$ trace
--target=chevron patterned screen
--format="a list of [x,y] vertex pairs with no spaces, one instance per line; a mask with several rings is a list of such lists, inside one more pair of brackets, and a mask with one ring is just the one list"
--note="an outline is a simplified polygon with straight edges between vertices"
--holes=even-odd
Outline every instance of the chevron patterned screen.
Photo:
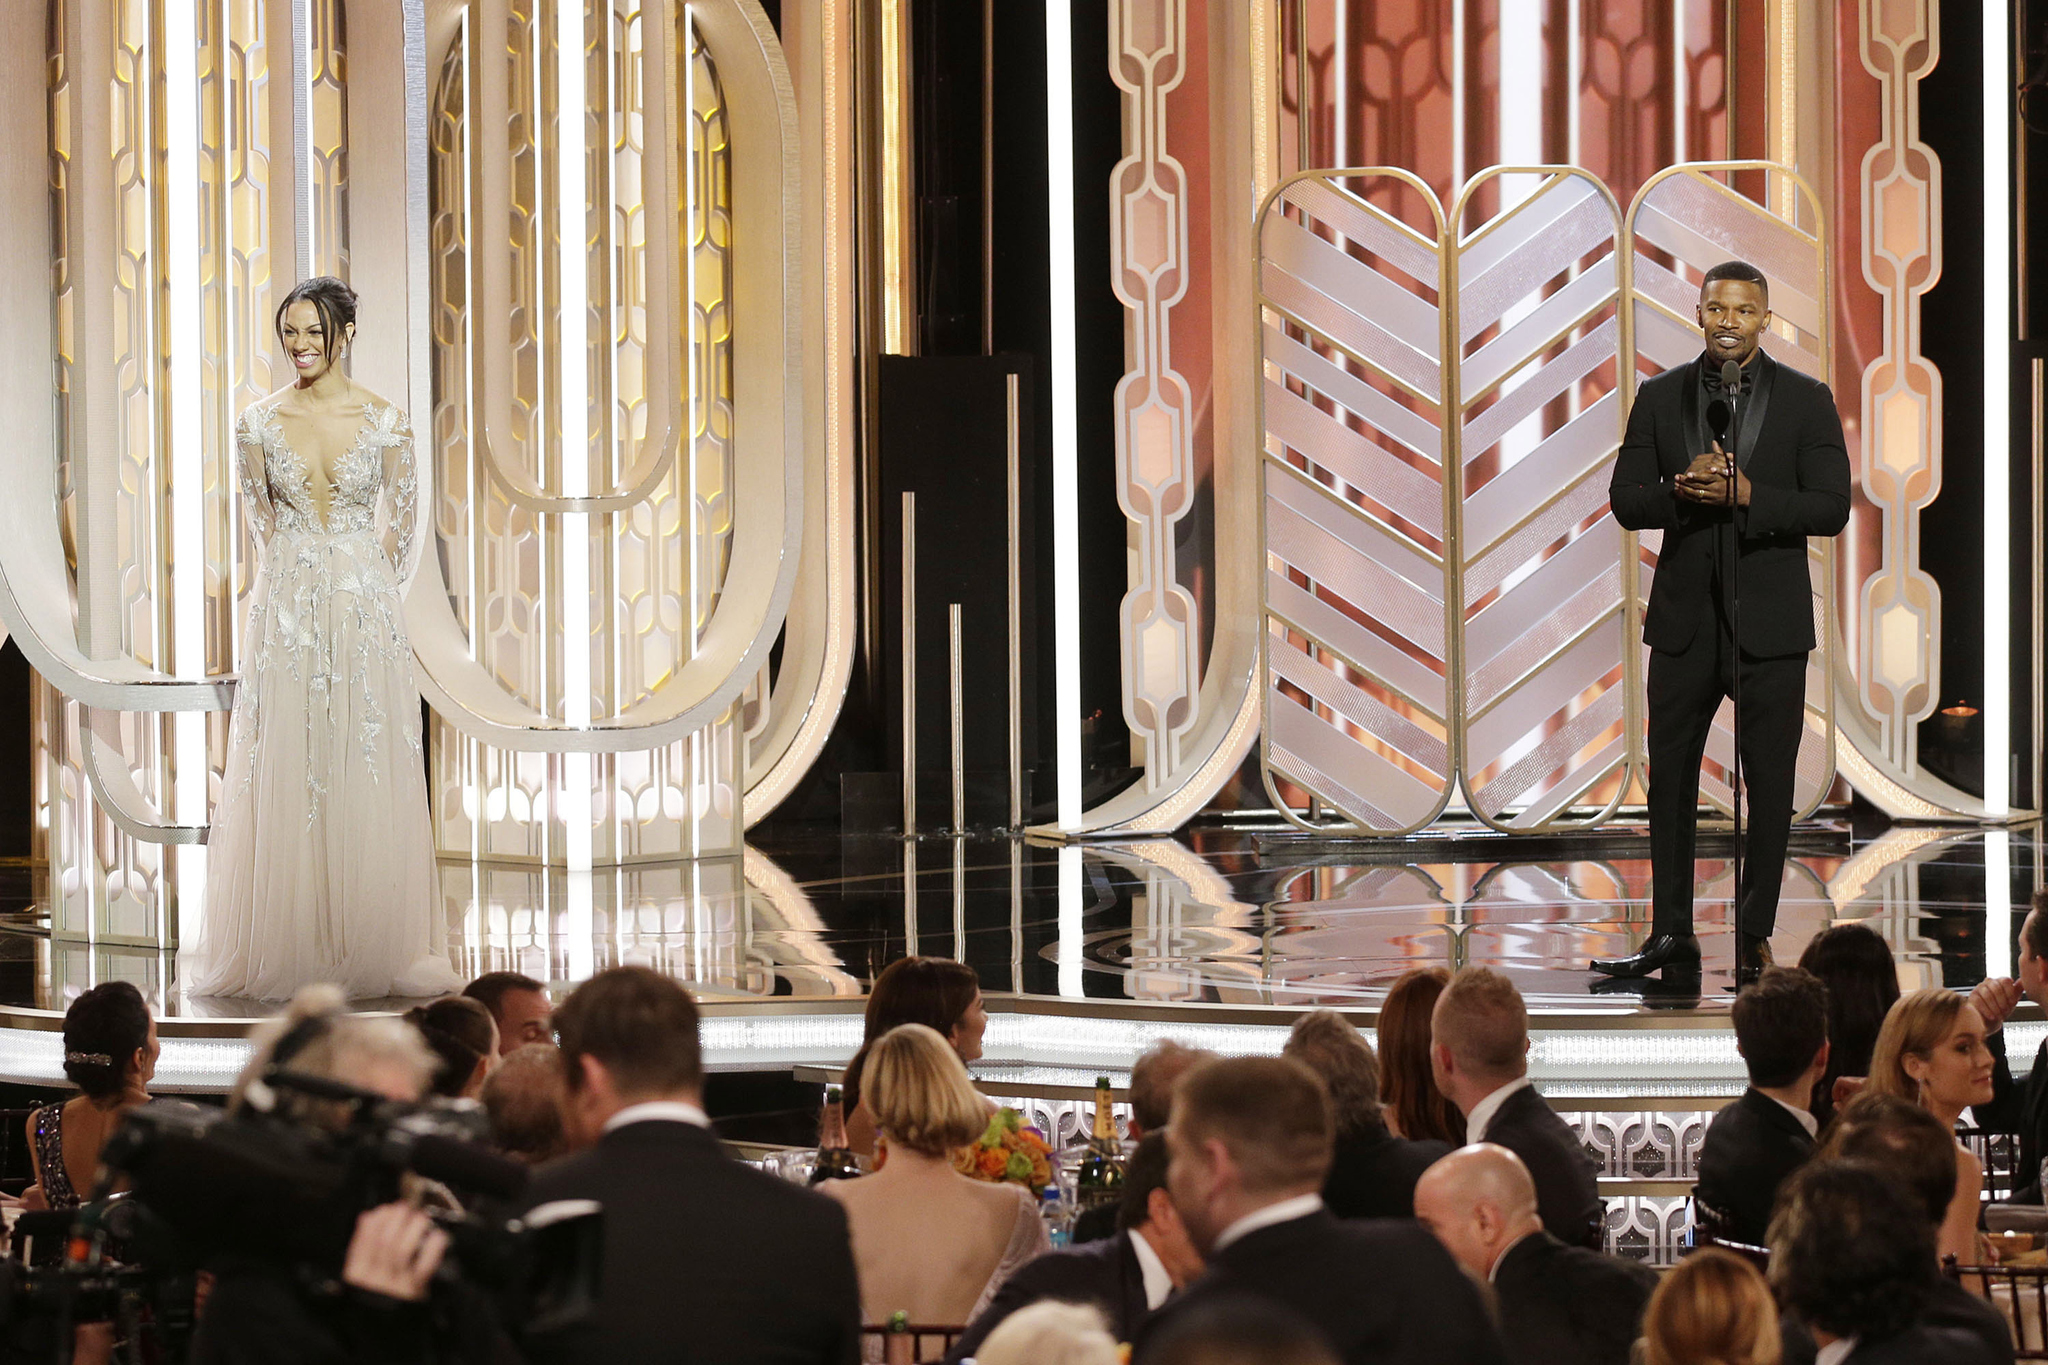
[[[1419,179],[1388,169],[1307,172],[1282,184],[1261,217],[1259,301],[1263,372],[1264,768],[1278,805],[1299,820],[1302,805],[1330,807],[1361,833],[1401,834],[1431,823],[1455,801],[1496,829],[1530,831],[1599,823],[1613,815],[1643,775],[1640,615],[1654,570],[1656,539],[1623,533],[1608,510],[1607,483],[1636,378],[1688,359],[1700,345],[1691,314],[1703,270],[1734,255],[1755,261],[1773,280],[1774,354],[1808,373],[1826,374],[1828,263],[1816,200],[1790,173],[1755,162],[1678,166],[1651,179],[1626,215],[1600,181],[1575,167],[1493,168],[1467,183],[1450,215]],[[1811,670],[1797,794],[1803,812],[1816,807],[1832,781],[1834,632],[1823,627]],[[1709,743],[1707,800],[1726,808],[1732,736],[1726,707]],[[1832,541],[1813,545],[1816,622],[1831,623]],[[1772,202],[1746,200],[1723,181],[1767,179]]]

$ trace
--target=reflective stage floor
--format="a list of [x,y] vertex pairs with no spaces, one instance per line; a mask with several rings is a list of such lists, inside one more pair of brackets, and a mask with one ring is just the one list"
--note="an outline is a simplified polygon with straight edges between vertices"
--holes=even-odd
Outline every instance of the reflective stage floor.
[[[1475,833],[1403,840],[1324,840],[1272,829],[1201,829],[1178,838],[1059,848],[1000,838],[924,839],[780,836],[750,847],[742,860],[602,869],[582,876],[531,866],[442,861],[442,903],[459,972],[514,968],[563,988],[617,962],[645,963],[685,981],[708,1002],[856,998],[876,971],[906,951],[954,956],[975,965],[988,992],[1107,1005],[1337,1006],[1372,1011],[1392,981],[1415,966],[1487,964],[1510,973],[1538,1011],[1725,1008],[1732,973],[1727,850],[1703,841],[1698,918],[1708,957],[1699,999],[1642,997],[1625,987],[1599,991],[1586,959],[1627,951],[1648,923],[1649,867],[1643,831],[1626,827],[1541,842]],[[1868,922],[1894,946],[1904,985],[1963,984],[2010,970],[2013,934],[2045,867],[2039,824],[2008,830],[1900,826],[1859,838],[1845,823],[1821,821],[1796,830],[1774,946],[1779,961],[1793,961],[1815,930],[1842,918]],[[136,980],[171,1018],[245,1018],[272,1010],[254,1001],[186,998],[179,989],[174,952],[51,940],[31,868],[0,870],[0,1008],[62,1011],[65,993],[112,975]]]

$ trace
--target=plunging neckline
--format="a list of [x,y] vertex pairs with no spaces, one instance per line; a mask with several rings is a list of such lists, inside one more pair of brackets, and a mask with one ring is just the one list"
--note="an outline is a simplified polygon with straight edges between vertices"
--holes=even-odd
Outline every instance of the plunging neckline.
[[[312,506],[323,534],[328,533],[335,492],[337,486],[334,471],[357,452],[376,426],[375,404],[365,401],[360,406],[362,417],[354,438],[329,464],[324,472],[326,495],[324,505]],[[310,505],[313,501],[314,485],[308,460],[287,440],[278,403],[267,410],[278,448],[289,455],[294,464]]]

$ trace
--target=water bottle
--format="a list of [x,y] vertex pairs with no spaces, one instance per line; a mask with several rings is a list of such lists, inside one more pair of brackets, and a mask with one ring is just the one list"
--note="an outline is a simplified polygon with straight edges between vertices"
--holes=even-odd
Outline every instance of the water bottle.
[[1072,1219],[1056,1180],[1047,1185],[1041,1197],[1041,1212],[1045,1222],[1051,1244],[1055,1247],[1064,1247],[1071,1243]]

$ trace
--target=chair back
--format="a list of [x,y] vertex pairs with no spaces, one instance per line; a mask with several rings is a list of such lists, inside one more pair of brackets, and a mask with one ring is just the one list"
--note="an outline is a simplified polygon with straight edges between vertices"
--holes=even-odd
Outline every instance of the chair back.
[[0,1193],[18,1197],[36,1178],[34,1156],[26,1136],[26,1125],[34,1109],[0,1109]]
[[898,1321],[876,1324],[864,1324],[862,1328],[863,1360],[882,1360],[883,1365],[925,1365],[929,1362],[942,1362],[965,1332],[965,1326],[921,1325]]
[[1983,1174],[1983,1199],[1988,1202],[2001,1202],[2010,1198],[2015,1190],[2029,1183],[2018,1170],[2020,1151],[2019,1137],[2013,1133],[1994,1131],[1979,1127],[1957,1127],[1956,1137],[1979,1161]]
[[1768,1273],[1770,1258],[1769,1248],[1741,1241],[1734,1234],[1734,1221],[1731,1215],[1708,1202],[1700,1199],[1695,1191],[1691,1198],[1693,1213],[1693,1249],[1716,1247],[1732,1252],[1753,1264],[1761,1272]]
[[1988,1299],[2005,1317],[2013,1333],[2016,1360],[2048,1361],[2048,1266],[1994,1265],[1959,1265],[1954,1254],[1943,1258],[1943,1273],[1970,1291]]

